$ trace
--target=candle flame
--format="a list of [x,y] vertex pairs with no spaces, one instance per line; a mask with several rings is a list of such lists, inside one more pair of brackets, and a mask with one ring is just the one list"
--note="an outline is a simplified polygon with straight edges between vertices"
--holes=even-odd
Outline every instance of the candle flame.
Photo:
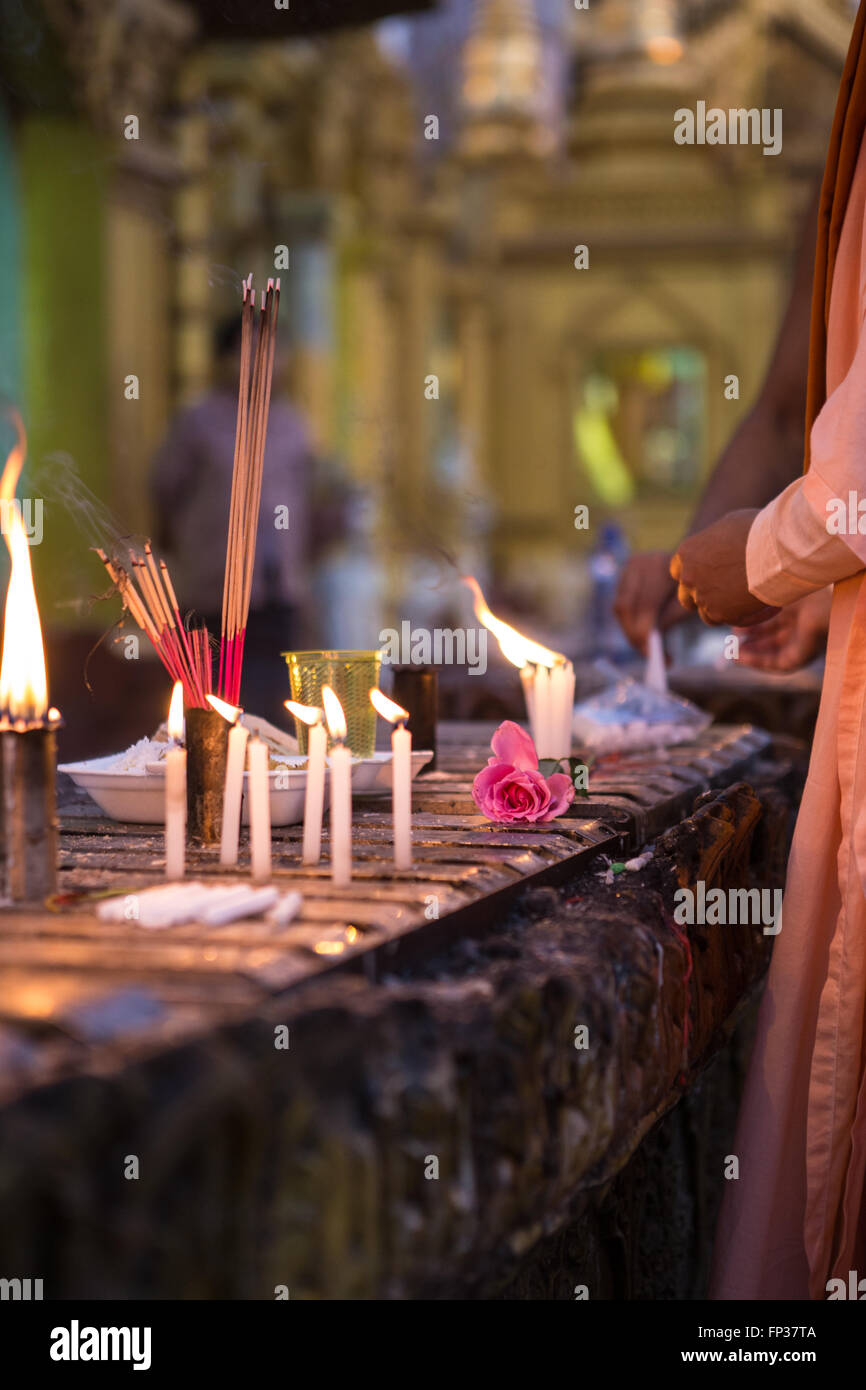
[[213,710],[223,717],[228,723],[235,724],[242,713],[242,708],[230,704],[211,694],[207,694],[205,698]]
[[284,701],[285,708],[295,717],[307,725],[312,726],[320,722],[322,717],[322,710],[317,707],[307,706],[295,701],[289,699]]
[[496,618],[488,608],[482,590],[473,576],[465,576],[462,581],[472,590],[474,597],[473,606],[477,620],[496,637],[503,655],[515,666],[522,667],[529,663],[550,668],[564,660],[563,656],[525,637],[508,624]]
[[181,741],[183,734],[183,685],[181,681],[176,681],[173,687],[167,723],[169,736],[177,741]]
[[379,715],[390,723],[409,719],[409,712],[390,699],[377,688],[372,688],[369,693],[371,702]]
[[15,502],[15,491],[26,454],[26,436],[20,416],[14,410],[11,414],[17,433],[17,441],[8,455],[0,482],[0,508],[2,512],[2,530],[11,560],[11,573],[6,597],[2,659],[0,670],[0,708],[11,717],[21,719],[43,719],[48,706],[46,669],[41,627],[32,574],[27,536],[20,512]]
[[336,694],[329,686],[325,685],[321,691],[327,725],[331,738],[339,742],[345,740],[347,732],[347,726],[342,706]]

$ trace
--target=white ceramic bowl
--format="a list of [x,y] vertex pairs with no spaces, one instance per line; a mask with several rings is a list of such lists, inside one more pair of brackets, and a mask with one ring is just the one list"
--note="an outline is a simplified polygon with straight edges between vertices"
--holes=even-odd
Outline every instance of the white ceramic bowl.
[[[59,770],[68,774],[77,786],[87,791],[107,816],[116,821],[144,824],[164,824],[164,763],[152,763],[141,773],[119,772],[109,770],[117,755],[110,756],[85,762],[60,766]],[[270,772],[271,825],[283,826],[302,822],[306,782],[306,770],[289,767],[287,771],[277,769]],[[244,773],[245,791],[242,809],[242,822],[247,825],[249,820],[246,792],[248,773]],[[325,804],[327,808],[329,790],[326,777]]]
[[[148,763],[145,772],[120,772],[110,770],[119,754],[82,762],[61,765],[58,770],[68,774],[77,786],[87,791],[108,817],[117,821],[144,824],[164,824],[164,762]],[[274,769],[269,772],[271,816],[272,826],[283,826],[300,823],[303,819],[306,779],[305,758],[290,755],[285,758],[286,770]],[[391,785],[390,752],[381,752],[352,764],[352,791],[365,794],[388,793]],[[412,778],[432,759],[432,751],[412,750]],[[243,824],[250,823],[246,790],[249,773],[244,773]],[[324,805],[327,809],[329,801],[329,780],[326,776]]]
[[[390,751],[375,752],[370,758],[358,760],[352,764],[352,784],[353,792],[368,794],[377,793],[391,793],[391,765],[392,755]],[[412,778],[415,778],[423,767],[433,759],[433,752],[429,750],[412,750]]]

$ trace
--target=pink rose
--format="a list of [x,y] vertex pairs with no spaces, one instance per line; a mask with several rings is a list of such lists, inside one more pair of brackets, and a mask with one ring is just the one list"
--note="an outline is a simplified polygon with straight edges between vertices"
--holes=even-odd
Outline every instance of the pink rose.
[[473,797],[481,812],[491,820],[502,823],[532,822],[544,824],[562,813],[574,799],[574,785],[565,773],[555,773],[546,779],[539,770],[537,753],[531,736],[513,721],[504,721],[493,735],[491,746],[495,755],[477,775],[473,783]]

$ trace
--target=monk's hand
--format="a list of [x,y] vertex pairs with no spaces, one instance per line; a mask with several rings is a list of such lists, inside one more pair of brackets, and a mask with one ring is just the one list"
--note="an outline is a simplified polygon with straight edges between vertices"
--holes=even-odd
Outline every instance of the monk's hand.
[[789,672],[809,664],[825,648],[833,591],[828,587],[782,608],[767,620],[750,627],[740,634],[738,662],[743,665],[766,671]]
[[677,600],[677,587],[670,574],[670,552],[660,550],[651,552],[638,552],[628,559],[621,574],[614,606],[614,611],[629,641],[640,651],[645,652],[649,632],[654,628],[664,631],[674,624],[683,620],[685,616]]
[[677,584],[679,601],[686,610],[694,612],[708,625],[733,625],[745,627],[761,621],[777,611],[751,594],[748,587],[746,567],[746,541],[757,510],[744,509],[729,513],[716,522],[684,540],[671,560],[670,572]]

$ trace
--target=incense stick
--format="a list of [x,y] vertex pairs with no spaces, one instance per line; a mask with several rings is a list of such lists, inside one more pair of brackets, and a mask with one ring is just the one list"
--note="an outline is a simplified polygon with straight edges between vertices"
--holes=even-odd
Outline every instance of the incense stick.
[[[236,705],[239,701],[244,648],[252,591],[264,461],[275,354],[280,281],[269,278],[265,292],[261,290],[258,310],[251,273],[242,284],[242,321],[239,386],[222,605],[217,689],[224,700]],[[205,628],[188,630],[182,619],[176,594],[165,561],[155,559],[149,540],[142,556],[130,551],[124,563],[100,550],[96,550],[133,620],[143,629],[173,680],[182,681],[186,705],[208,708],[205,697],[212,691],[212,656],[209,636]]]
[[257,312],[251,274],[243,284],[241,353],[238,407],[224,582],[218,685],[223,698],[236,705],[239,700],[245,636],[250,606],[261,496],[263,466],[272,382],[280,282],[269,279],[266,290],[260,293],[260,306]]
[[129,552],[128,569],[118,559],[110,559],[102,549],[96,551],[132,618],[146,634],[173,681],[180,680],[184,688],[184,699],[187,706],[209,708],[205,697],[212,689],[211,652],[206,628],[187,631],[180,616],[176,597],[166,564],[161,560],[158,567],[148,541],[144,548],[144,557]]

